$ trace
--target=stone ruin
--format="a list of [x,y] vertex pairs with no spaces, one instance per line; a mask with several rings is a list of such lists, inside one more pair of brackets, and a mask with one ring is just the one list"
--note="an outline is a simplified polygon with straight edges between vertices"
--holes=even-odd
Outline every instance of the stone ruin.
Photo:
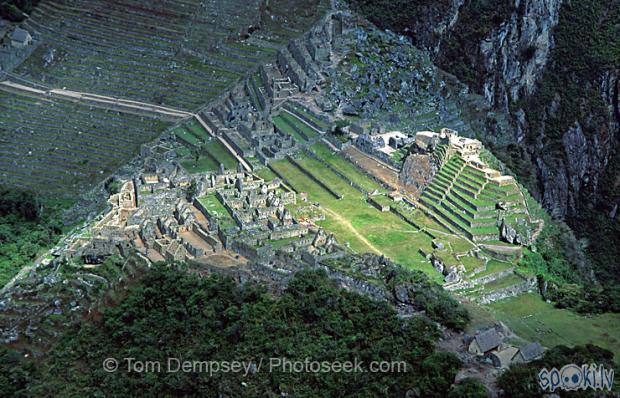
[[[247,257],[268,262],[274,251],[274,241],[278,249],[290,253],[306,253],[305,259],[313,263],[323,256],[340,250],[332,234],[328,236],[320,229],[296,220],[286,206],[295,204],[297,199],[295,192],[284,188],[279,179],[265,181],[246,172],[238,173],[229,172],[218,176],[212,176],[205,190],[206,194],[215,195],[229,213],[236,227],[227,229],[219,228],[218,233],[226,247]],[[218,224],[218,215],[210,212],[198,202],[198,207],[212,224]],[[318,259],[311,259],[312,255]]]

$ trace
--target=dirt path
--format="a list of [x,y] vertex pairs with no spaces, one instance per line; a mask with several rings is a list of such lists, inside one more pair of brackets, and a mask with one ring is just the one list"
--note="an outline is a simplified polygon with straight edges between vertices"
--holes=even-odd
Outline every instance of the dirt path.
[[378,249],[360,233],[353,226],[349,221],[336,212],[330,209],[323,206],[322,209],[337,220],[338,220],[340,224],[344,226],[348,229],[373,252],[379,255],[383,253]]
[[0,83],[0,89],[10,92],[32,96],[46,98],[55,98],[84,103],[109,109],[119,110],[135,114],[168,119],[173,120],[178,120],[193,117],[192,113],[163,106],[136,101],[94,94],[62,89],[37,88],[26,84],[17,83],[9,80],[5,80]]

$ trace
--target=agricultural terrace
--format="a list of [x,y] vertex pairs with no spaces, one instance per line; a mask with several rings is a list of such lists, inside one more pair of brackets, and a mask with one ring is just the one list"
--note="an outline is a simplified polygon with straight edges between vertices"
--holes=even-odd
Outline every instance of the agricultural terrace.
[[298,118],[303,119],[307,121],[320,130],[324,132],[329,131],[330,127],[328,122],[318,117],[311,112],[296,104],[292,102],[288,102],[286,105],[286,110],[291,114]]
[[166,124],[152,119],[100,109],[60,100],[33,98],[0,91],[0,136],[2,140],[0,147],[0,180],[5,183],[56,197],[83,192],[85,186],[111,173],[138,153],[140,144],[153,139],[164,130]]
[[311,147],[312,153],[320,159],[329,165],[332,169],[341,174],[350,181],[353,181],[367,193],[371,193],[375,190],[384,193],[386,190],[381,187],[377,182],[349,162],[322,142],[319,142]]
[[[410,210],[410,222],[391,212],[382,212],[368,203],[368,195],[352,186],[350,181],[371,191],[384,191],[381,186],[339,155],[328,152],[329,148],[319,144],[312,148],[317,148],[319,153],[344,176],[348,176],[350,180],[344,178],[322,162],[306,153],[294,158],[270,162],[271,172],[260,170],[257,174],[264,178],[270,178],[272,173],[281,176],[287,184],[298,192],[308,192],[308,203],[298,202],[292,210],[299,211],[318,202],[326,220],[317,223],[334,234],[341,243],[346,244],[355,252],[368,252],[383,253],[395,261],[409,267],[422,270],[437,280],[442,282],[442,278],[425,257],[423,253],[433,252],[431,236],[413,225],[422,225],[422,220],[427,221],[428,225],[436,225],[419,211]],[[445,239],[451,242],[454,237],[456,246],[465,253],[473,246],[460,238],[445,234]],[[386,197],[381,195],[372,197],[376,200],[387,200],[393,205],[399,206]]]
[[307,141],[307,138],[303,136],[295,129],[288,124],[282,116],[279,115],[272,118],[273,123],[276,128],[284,133],[292,136],[296,140],[301,143]]
[[[266,8],[260,0],[241,1],[219,0],[206,2],[198,0],[166,0],[155,2],[131,0],[111,4],[103,0],[43,0],[25,23],[25,28],[41,35],[44,43],[15,72],[23,77],[51,86],[160,104],[187,110],[197,109],[226,90],[237,80],[259,64],[275,57],[278,47],[307,29],[327,10],[328,2],[324,0],[307,2],[278,0],[270,2]],[[261,29],[251,35],[247,34],[248,27],[261,25]],[[52,63],[44,61],[44,56],[54,50],[54,58]],[[270,18],[280,12],[289,12],[285,18]]]
[[455,229],[475,241],[499,241],[498,216],[497,204],[502,203],[507,209],[504,213],[505,220],[512,225],[527,224],[529,218],[523,197],[518,186],[513,182],[503,186],[495,185],[485,176],[484,172],[468,164],[457,155],[453,155],[441,168],[432,181],[425,189],[420,201],[426,206],[436,219],[449,229]]
[[[13,71],[11,80],[134,100],[186,110],[198,109],[228,90],[241,78],[260,64],[274,59],[279,48],[308,29],[328,10],[328,0],[273,0],[267,6],[260,0],[238,1],[163,0],[156,2],[127,1],[110,3],[103,0],[42,0],[24,25],[41,43],[26,60]],[[0,125],[3,143],[0,149],[0,173],[5,183],[51,194],[64,193],[73,194],[100,180],[136,154],[139,144],[152,140],[165,129],[164,124],[142,118],[55,101],[39,100],[0,93],[0,109],[3,115]],[[197,163],[189,150],[180,150],[194,161],[183,165],[192,172],[215,170],[222,163],[228,168],[236,165],[216,141],[202,140],[206,147]],[[201,140],[201,132],[190,131],[189,140],[194,136]],[[251,26],[261,26],[250,35],[247,31]]]
[[219,139],[213,137],[200,125],[196,121],[192,120],[172,130],[178,140],[183,146],[177,153],[182,157],[181,164],[189,173],[200,173],[220,170],[220,164],[223,164],[225,169],[237,169],[238,162]]

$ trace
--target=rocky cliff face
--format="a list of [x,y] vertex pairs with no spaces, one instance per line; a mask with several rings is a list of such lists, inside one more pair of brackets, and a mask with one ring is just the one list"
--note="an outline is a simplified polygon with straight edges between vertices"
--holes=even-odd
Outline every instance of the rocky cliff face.
[[[607,107],[607,115],[587,114],[585,120],[575,115],[571,126],[561,135],[561,144],[565,157],[557,157],[549,154],[545,149],[545,125],[522,126],[536,135],[536,143],[530,148],[535,164],[541,187],[543,205],[559,216],[575,216],[585,203],[589,207],[602,204],[604,208],[613,208],[617,203],[599,204],[598,197],[600,180],[610,160],[619,144],[620,136],[620,113],[618,105],[620,82],[618,73],[606,72],[597,83],[601,99]],[[559,97],[546,108],[547,117],[553,116],[555,109],[563,98]]]
[[485,73],[484,80],[484,96],[491,105],[508,111],[508,105],[524,96],[534,94],[537,82],[541,76],[549,59],[554,43],[552,31],[559,21],[559,12],[562,0],[514,0],[514,10],[509,19],[501,24],[498,29],[492,31],[480,44],[480,54]]
[[[515,125],[512,132],[493,131],[492,134],[510,134],[511,137],[494,137],[494,141],[506,142],[510,141],[526,147],[538,184],[532,190],[549,210],[562,217],[574,217],[585,203],[589,208],[598,205],[599,182],[620,141],[620,113],[618,109],[618,71],[604,68],[597,75],[584,78],[582,73],[576,73],[568,79],[576,86],[582,85],[592,90],[588,92],[568,92],[562,87],[555,87],[555,93],[546,101],[536,101],[536,106],[544,108],[543,117],[533,118],[529,115],[536,110],[526,104],[539,95],[539,85],[545,74],[562,73],[573,74],[572,70],[559,65],[565,60],[554,58],[555,29],[561,21],[562,0],[506,0],[503,5],[506,12],[493,14],[489,19],[485,36],[479,37],[470,32],[464,32],[461,23],[472,24],[472,17],[483,2],[472,0],[467,1],[445,0],[442,15],[432,15],[440,8],[426,9],[427,23],[434,27],[426,31],[420,26],[416,26],[417,41],[432,51],[436,60],[463,80],[468,80],[473,89],[479,92],[492,107],[509,115]],[[453,63],[455,54],[450,45],[452,40],[460,40],[459,45],[467,49],[457,61],[465,63],[466,71]],[[583,100],[575,113],[567,112],[564,104],[583,94]],[[610,1],[600,16],[615,15],[612,10],[620,6],[617,2]],[[600,97],[603,106],[591,110],[589,94]],[[570,18],[582,18],[578,13],[592,12],[590,6],[578,11],[572,8]],[[599,43],[586,37],[576,38],[591,46]],[[588,55],[576,51],[572,56],[589,60]],[[559,126],[552,119],[564,119],[559,131],[551,131]],[[567,80],[555,79],[555,85],[562,84]],[[549,145],[555,145],[555,151],[549,151]],[[570,47],[565,42],[562,51]],[[603,29],[605,25],[598,25],[596,29]],[[578,21],[583,25],[589,21]],[[503,1],[497,1],[499,8]]]
[[[461,56],[475,72],[481,92],[491,105],[508,110],[508,104],[534,92],[537,82],[540,78],[549,59],[550,53],[554,45],[553,30],[559,21],[559,12],[563,0],[499,0],[495,4],[504,11],[492,10],[494,3],[488,4],[479,0],[443,0],[420,8],[417,13],[420,20],[410,28],[410,34],[417,46],[428,49],[441,64],[451,64],[455,55],[449,48],[452,41],[461,39],[458,44],[465,49]],[[480,23],[478,14],[481,10],[492,14],[485,23]],[[471,31],[459,24],[477,24],[481,24]],[[453,70],[458,75],[463,71]],[[483,36],[478,32],[487,32]]]
[[447,0],[433,2],[421,8],[419,12],[418,23],[414,23],[408,28],[408,32],[417,46],[428,50],[433,54],[438,54],[443,40],[458,21],[460,8],[465,4],[465,0]]

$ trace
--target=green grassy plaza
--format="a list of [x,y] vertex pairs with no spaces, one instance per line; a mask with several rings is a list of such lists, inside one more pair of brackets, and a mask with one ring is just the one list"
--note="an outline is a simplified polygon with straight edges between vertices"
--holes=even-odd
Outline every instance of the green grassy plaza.
[[557,309],[550,303],[545,302],[538,294],[526,294],[493,303],[485,307],[499,320],[506,323],[517,335],[529,341],[538,341],[546,347],[561,345],[573,346],[591,343],[613,352],[617,363],[620,356],[620,314],[609,313],[597,315],[580,315],[565,309]]
[[[339,242],[349,246],[354,252],[369,252],[382,253],[397,262],[411,268],[422,270],[439,282],[443,282],[443,278],[432,266],[419,250],[428,253],[433,252],[431,236],[422,231],[392,212],[382,212],[368,203],[366,194],[355,189],[349,182],[309,155],[304,154],[297,158],[296,162],[307,170],[311,170],[312,176],[331,189],[341,195],[342,199],[337,198],[288,160],[273,161],[269,164],[278,174],[282,175],[296,192],[308,192],[308,203],[297,202],[296,208],[318,203],[326,219],[317,223],[334,234]],[[370,191],[386,192],[379,184],[364,174],[348,161],[336,154],[331,153],[325,145],[318,144],[313,147],[319,156],[352,181]],[[448,242],[460,252],[464,253],[472,249],[472,244],[462,238],[445,234],[441,238]],[[439,233],[442,228],[418,211],[412,211],[411,218],[423,228],[427,226],[436,227]],[[275,173],[266,168],[256,172],[259,176],[268,179]],[[383,200],[388,201],[393,205],[398,205],[384,196]]]

